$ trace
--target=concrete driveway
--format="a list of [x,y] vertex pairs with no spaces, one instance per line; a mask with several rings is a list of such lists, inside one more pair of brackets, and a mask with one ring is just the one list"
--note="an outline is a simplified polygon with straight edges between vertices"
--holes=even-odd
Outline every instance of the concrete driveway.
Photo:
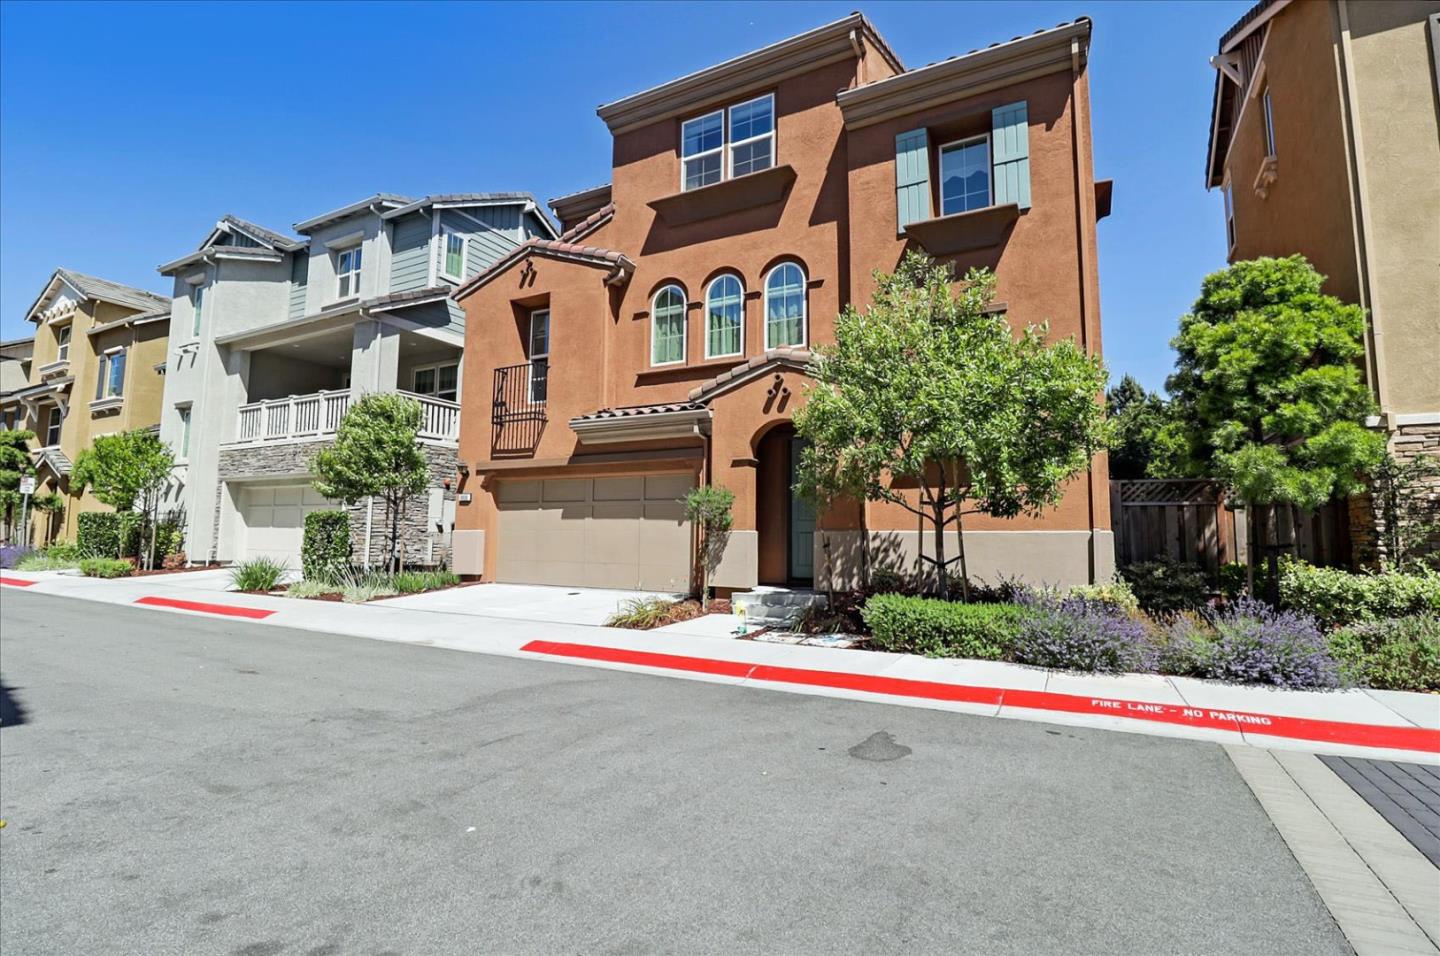
[[378,605],[447,613],[560,623],[601,626],[623,601],[639,598],[675,599],[683,595],[622,590],[487,583],[373,602]]

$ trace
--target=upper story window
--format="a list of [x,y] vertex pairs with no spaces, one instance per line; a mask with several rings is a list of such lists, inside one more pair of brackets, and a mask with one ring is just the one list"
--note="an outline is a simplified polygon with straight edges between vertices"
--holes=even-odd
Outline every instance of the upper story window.
[[550,328],[550,309],[540,309],[531,313],[527,352],[530,366],[528,388],[530,402],[540,403],[546,401],[548,392],[548,363]]
[[466,237],[461,233],[447,230],[442,233],[442,257],[440,273],[443,278],[447,278],[458,282],[463,280],[466,254]]
[[413,391],[417,394],[431,396],[449,401],[456,401],[458,397],[458,363],[453,362],[415,368],[413,374]]
[[941,215],[949,215],[991,206],[991,179],[990,140],[987,134],[941,146],[939,157],[941,188]]
[[362,262],[362,249],[359,245],[339,252],[336,258],[336,268],[338,284],[337,288],[338,298],[345,299],[359,294]]
[[100,356],[98,366],[95,399],[119,397],[123,394],[127,353],[124,348],[109,350]]
[[44,442],[45,446],[56,446],[60,444],[61,430],[64,418],[64,411],[58,406],[51,406],[49,413]]
[[1231,184],[1228,179],[1222,184],[1222,192],[1227,240],[1227,251],[1233,250],[1236,242],[1236,232],[1234,218],[1233,195]]
[[717,183],[724,179],[768,169],[775,164],[774,94],[767,94],[687,121],[682,124],[682,190],[690,190]]
[[204,290],[204,285],[194,285],[191,292],[192,320],[192,335],[198,337],[200,333]]
[[706,358],[736,355],[743,353],[743,288],[737,276],[727,274],[716,278],[709,285],[706,298]]
[[1275,138],[1273,108],[1270,90],[1267,86],[1261,94],[1262,110],[1264,129],[1266,157],[1272,157],[1277,155]]
[[181,431],[179,454],[180,459],[188,458],[190,443],[191,428],[192,406],[188,405],[177,406],[177,410],[180,421]]
[[72,329],[69,325],[59,327],[56,331],[57,349],[56,361],[67,361],[71,341]]
[[657,292],[652,304],[652,365],[663,365],[680,363],[685,360],[686,305],[684,293],[678,286],[669,285]]
[[765,283],[766,349],[804,344],[806,335],[806,302],[805,289],[806,281],[803,269],[797,263],[787,262],[777,266],[770,271]]

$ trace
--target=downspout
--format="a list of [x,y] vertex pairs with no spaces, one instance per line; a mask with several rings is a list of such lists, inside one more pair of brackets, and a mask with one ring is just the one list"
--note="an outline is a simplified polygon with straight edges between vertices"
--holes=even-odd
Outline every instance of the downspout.
[[[1087,223],[1094,222],[1094,200],[1093,171],[1085,161],[1088,157],[1082,148],[1081,131],[1089,129],[1088,102],[1082,105],[1080,90],[1082,75],[1079,38],[1073,38],[1071,42],[1072,86],[1072,152],[1077,206],[1077,235],[1080,266],[1079,275],[1080,342],[1087,357],[1093,354],[1089,326],[1091,314],[1088,308],[1089,279],[1093,266],[1087,241]],[[1095,583],[1097,566],[1095,502],[1097,493],[1095,470],[1093,460],[1087,470],[1087,582]],[[1082,124],[1081,109],[1086,109]]]
[[368,571],[370,567],[371,539],[373,527],[373,496],[368,496],[366,502],[366,512],[364,546],[362,554],[362,564]]
[[[201,363],[201,372],[199,396],[208,398],[211,394],[210,383],[210,364],[207,360],[207,353],[198,339],[196,343],[195,360]],[[214,530],[206,564],[214,564],[218,562],[218,545],[221,529],[217,520],[212,526]],[[219,290],[219,260],[207,254],[200,259],[208,267],[213,268],[214,272],[211,283],[215,291]],[[218,477],[218,452],[215,462],[217,473],[216,496],[211,509],[212,515],[221,510],[221,494],[223,494]],[[212,317],[215,313],[214,293],[210,297],[212,306]],[[202,337],[206,330],[202,317]],[[218,348],[214,359],[219,361]]]

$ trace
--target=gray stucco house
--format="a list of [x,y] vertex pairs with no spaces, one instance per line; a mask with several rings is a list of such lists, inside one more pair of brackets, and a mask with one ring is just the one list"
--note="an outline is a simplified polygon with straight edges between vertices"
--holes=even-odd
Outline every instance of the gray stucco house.
[[[266,554],[297,567],[305,513],[334,505],[319,497],[308,484],[308,461],[330,441],[351,399],[370,391],[400,391],[418,398],[425,414],[422,435],[431,467],[432,488],[406,507],[410,538],[407,562],[434,565],[444,560],[452,516],[465,314],[448,298],[451,289],[531,237],[554,238],[557,230],[527,192],[435,195],[419,199],[381,193],[295,224],[293,237],[229,215],[219,220],[194,252],[158,267],[175,281],[160,431],[178,458],[169,506],[185,516],[187,554],[192,563],[235,561]],[[385,517],[382,503],[351,508],[356,560],[379,560]]]

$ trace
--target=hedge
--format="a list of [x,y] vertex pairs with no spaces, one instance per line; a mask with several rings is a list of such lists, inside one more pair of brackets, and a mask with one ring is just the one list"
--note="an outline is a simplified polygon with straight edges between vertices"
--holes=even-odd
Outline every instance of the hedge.
[[1419,614],[1440,612],[1440,572],[1424,568],[1412,573],[1389,571],[1377,574],[1355,574],[1341,569],[1317,567],[1300,562],[1286,562],[1282,569],[1279,585],[1281,606],[1314,616],[1322,628],[1328,629]]
[[115,558],[133,555],[138,541],[138,530],[142,515],[132,512],[82,512],[77,517],[77,543],[81,554],[86,556]]
[[128,561],[118,558],[92,557],[83,559],[79,563],[79,567],[83,574],[90,577],[113,578],[128,576],[134,571],[133,565]]
[[337,510],[312,511],[306,515],[302,547],[302,572],[305,580],[332,582],[341,578],[349,568],[352,550],[348,512]]
[[924,654],[928,656],[960,657],[995,660],[1004,656],[1014,644],[1027,609],[1012,604],[968,604],[895,594],[880,594],[867,599],[861,615],[872,633],[870,644],[882,650]]

